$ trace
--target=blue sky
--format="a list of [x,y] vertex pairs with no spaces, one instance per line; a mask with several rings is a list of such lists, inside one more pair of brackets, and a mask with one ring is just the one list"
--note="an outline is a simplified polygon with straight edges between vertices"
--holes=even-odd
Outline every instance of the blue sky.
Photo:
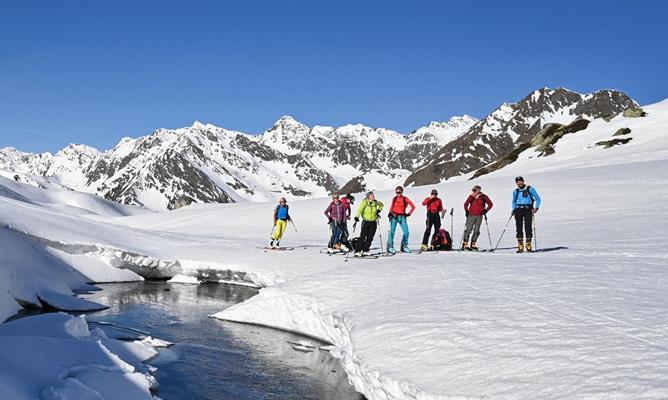
[[482,118],[504,101],[516,101],[536,88],[562,86],[583,92],[606,88],[618,88],[645,105],[668,97],[667,60],[668,2],[660,1],[455,1],[140,1],[74,1],[4,1],[0,6],[0,146],[13,146],[28,151],[55,151],[71,142],[84,143],[103,149],[112,147],[122,136],[144,136],[159,127],[177,128],[197,120],[251,133],[261,133],[284,113],[310,125],[360,123],[408,132],[431,121],[466,113]]

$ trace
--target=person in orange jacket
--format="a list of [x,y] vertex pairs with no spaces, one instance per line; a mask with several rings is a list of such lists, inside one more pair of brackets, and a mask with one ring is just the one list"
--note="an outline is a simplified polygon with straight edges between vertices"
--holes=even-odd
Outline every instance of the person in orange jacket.
[[401,244],[401,252],[408,253],[412,253],[408,246],[409,230],[407,222],[407,218],[414,212],[415,206],[408,197],[403,196],[403,186],[397,186],[395,190],[396,195],[391,202],[390,209],[388,216],[390,220],[390,231],[388,236],[387,249],[388,253],[396,254],[396,251],[394,247],[394,238],[397,225],[401,226],[403,234]]

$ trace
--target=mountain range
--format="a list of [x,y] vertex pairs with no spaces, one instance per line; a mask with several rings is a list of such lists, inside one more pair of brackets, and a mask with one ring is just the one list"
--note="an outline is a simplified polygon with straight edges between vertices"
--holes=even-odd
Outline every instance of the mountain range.
[[638,106],[636,102],[617,90],[603,90],[588,94],[581,94],[561,88],[555,89],[542,88],[533,92],[517,103],[504,103],[481,121],[466,115],[443,122],[433,122],[406,135],[385,128],[374,128],[358,124],[338,127],[318,126],[309,127],[289,116],[282,117],[261,135],[252,135],[198,122],[180,129],[158,129],[149,135],[137,138],[123,138],[113,149],[102,152],[86,145],[72,144],[57,153],[28,154],[12,148],[0,148],[0,173],[36,185],[60,186],[69,189],[92,193],[121,203],[138,205],[157,210],[178,208],[193,203],[256,201],[272,201],[282,195],[291,198],[320,197],[337,190],[356,193],[369,189],[383,190],[401,183],[419,185],[436,183],[451,177],[470,173],[499,160],[524,143],[529,143],[550,123],[568,124],[578,119],[593,119],[617,114]]

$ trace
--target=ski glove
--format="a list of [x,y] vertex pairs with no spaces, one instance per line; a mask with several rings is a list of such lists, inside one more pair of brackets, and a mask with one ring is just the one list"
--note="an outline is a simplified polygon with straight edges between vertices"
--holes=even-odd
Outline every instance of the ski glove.
[[335,221],[331,218],[328,218],[328,220],[330,224],[334,222]]
[[354,220],[356,223],[359,222],[359,218],[357,217],[355,217]]
[[470,214],[469,211],[466,211],[465,214],[466,217],[468,218]]
[[484,210],[483,210],[482,214],[485,215],[487,214],[488,210],[486,209]]

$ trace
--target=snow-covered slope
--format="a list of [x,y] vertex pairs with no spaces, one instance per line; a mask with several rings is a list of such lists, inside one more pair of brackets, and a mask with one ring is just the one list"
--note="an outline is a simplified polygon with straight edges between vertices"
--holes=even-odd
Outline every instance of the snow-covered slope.
[[454,118],[447,122],[430,124],[407,136],[390,130],[359,125],[348,125],[337,128],[318,126],[311,128],[285,115],[262,135],[253,136],[197,122],[190,127],[173,130],[159,129],[151,135],[134,139],[124,138],[112,149],[102,153],[84,145],[71,145],[56,154],[27,154],[12,148],[0,149],[0,167],[4,176],[13,177],[36,186],[47,187],[59,186],[96,194],[121,203],[141,205],[154,210],[174,209],[193,203],[224,203],[244,201],[268,201],[282,195],[292,198],[322,197],[357,177],[363,187],[388,188],[400,182],[416,167],[428,159],[443,145],[468,129],[477,120],[468,116]]
[[[169,213],[147,213],[125,217],[80,216],[37,202],[0,194],[0,219],[9,227],[2,230],[14,249],[18,240],[40,245],[38,255],[50,249],[77,257],[104,260],[107,265],[131,269],[146,277],[188,275],[203,280],[228,282],[264,287],[257,296],[215,317],[288,329],[328,340],[356,388],[370,399],[440,399],[463,398],[559,399],[563,398],[660,399],[668,397],[668,298],[665,294],[666,283],[668,191],[668,101],[643,107],[648,116],[637,118],[616,117],[608,122],[595,120],[584,130],[565,135],[555,144],[555,154],[539,157],[531,148],[520,154],[516,162],[474,180],[497,204],[488,216],[492,241],[496,242],[508,220],[514,175],[521,174],[540,192],[544,202],[537,216],[537,248],[554,251],[515,255],[512,225],[495,253],[435,253],[360,260],[320,254],[329,232],[322,212],[327,201],[318,199],[291,202],[291,213],[298,230],[289,229],[282,244],[296,246],[294,251],[268,252],[254,248],[266,244],[271,227],[272,203],[256,203],[192,205]],[[436,185],[447,207],[455,207],[454,238],[458,241],[464,220],[462,206],[470,188],[469,175]],[[22,266],[30,294],[38,293],[46,282],[32,280],[32,263],[22,264],[0,252],[0,264]],[[417,248],[424,224],[422,207],[409,220],[412,247]],[[409,187],[406,194],[418,204],[431,188]],[[630,135],[633,140],[609,148],[595,143]],[[0,297],[0,310],[17,308],[10,296]],[[69,272],[60,280],[64,293],[71,289]],[[379,232],[386,241],[387,221],[382,218]],[[387,204],[393,193],[381,191],[379,198]],[[6,288],[13,298],[19,293],[13,284]],[[620,128],[629,128],[632,132],[613,137]],[[488,246],[485,230],[479,244]],[[58,281],[59,272],[47,282]],[[64,265],[74,264],[61,256]]]
[[427,162],[408,177],[405,184],[423,185],[436,183],[449,178],[471,172],[503,157],[518,145],[531,140],[547,123],[570,123],[577,118],[582,117],[590,120],[620,113],[637,105],[632,99],[619,91],[603,90],[588,94],[581,94],[562,88],[553,89],[543,88],[533,92],[517,103],[505,103],[485,118],[475,124],[464,134],[446,144]]

